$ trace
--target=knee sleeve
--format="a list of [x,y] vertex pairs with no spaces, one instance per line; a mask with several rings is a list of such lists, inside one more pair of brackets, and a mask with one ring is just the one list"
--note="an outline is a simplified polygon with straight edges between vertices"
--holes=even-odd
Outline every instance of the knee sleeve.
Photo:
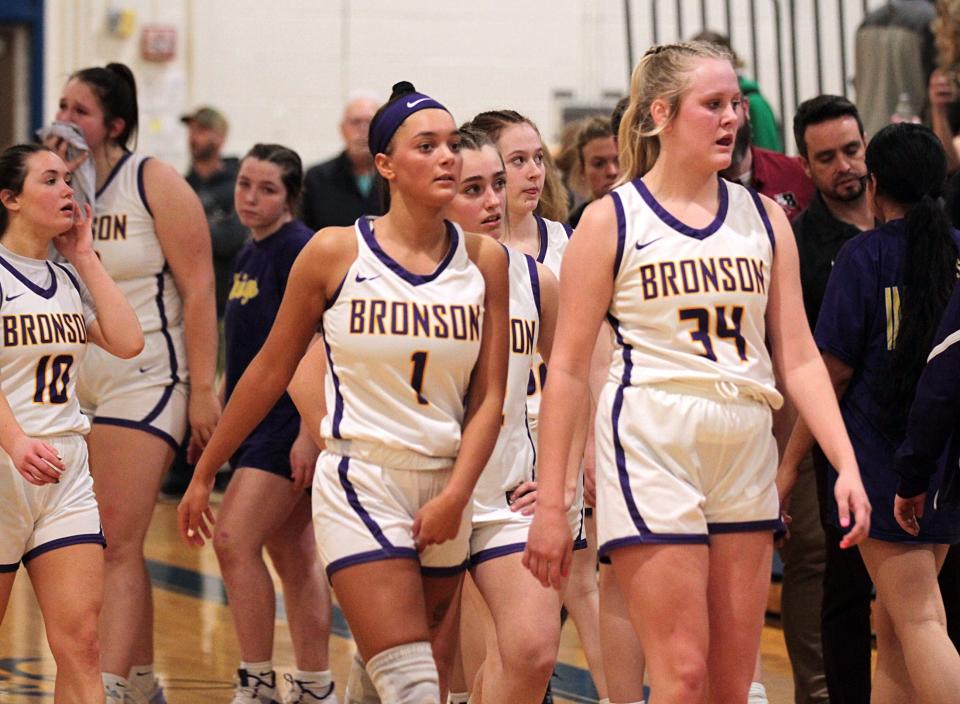
[[366,669],[363,661],[358,652],[353,657],[345,691],[344,704],[380,704],[380,699],[376,689]]
[[393,647],[374,656],[367,664],[367,669],[383,704],[440,704],[440,698],[438,674],[429,642],[422,641]]

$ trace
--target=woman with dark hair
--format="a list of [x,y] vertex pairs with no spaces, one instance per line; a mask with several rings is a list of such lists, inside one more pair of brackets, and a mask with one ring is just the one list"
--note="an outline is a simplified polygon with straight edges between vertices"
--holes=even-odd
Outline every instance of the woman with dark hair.
[[[894,462],[895,452],[904,439],[908,413],[939,322],[956,281],[960,233],[952,228],[938,200],[946,175],[946,156],[936,136],[924,126],[903,123],[886,127],[874,136],[867,148],[868,192],[876,218],[883,224],[852,239],[842,249],[832,270],[814,335],[840,399],[840,406],[874,513],[869,535],[859,548],[877,591],[876,626],[879,662],[874,680],[873,702],[917,701],[934,704],[955,701],[960,685],[960,657],[947,636],[943,603],[936,580],[949,545],[960,540],[960,512],[934,510],[933,500],[943,472],[936,474],[912,525],[900,526],[893,513],[898,480]],[[785,451],[783,466],[789,470],[809,447],[809,432],[799,423]],[[794,478],[792,471],[777,479],[787,496]],[[837,522],[836,506],[832,506],[827,519]]]
[[589,203],[605,195],[612,189],[620,175],[618,148],[611,125],[610,119],[596,116],[585,121],[577,133],[575,141],[575,159],[572,168],[572,181],[585,187],[589,195],[589,200],[580,205],[569,215],[568,222],[571,227],[576,227],[584,210]]
[[[321,701],[335,703],[336,698],[328,667],[330,595],[317,558],[311,518],[310,488],[318,452],[287,393],[283,394],[229,460],[234,472],[219,510],[213,542],[227,591],[241,655],[237,689],[231,704],[258,704],[279,699],[272,661],[276,598],[272,579],[262,556],[265,547],[282,582],[297,667],[296,675],[287,675],[289,690],[283,700],[286,704]],[[241,161],[235,187],[235,209],[241,222],[250,229],[251,241],[238,253],[224,319],[226,358],[224,397],[228,401],[240,377],[262,347],[276,317],[294,261],[314,233],[295,217],[304,175],[300,157],[291,149],[276,144],[256,144]],[[208,478],[196,472],[193,483],[204,483]]]
[[[76,124],[84,135],[96,168],[96,198],[93,228],[94,247],[104,266],[137,313],[145,338],[145,349],[135,358],[121,363],[95,348],[86,355],[78,376],[79,401],[93,423],[89,438],[90,462],[107,541],[105,583],[110,600],[101,617],[102,666],[108,695],[159,704],[165,701],[153,670],[153,613],[151,587],[143,555],[143,545],[160,486],[189,423],[194,446],[203,447],[219,418],[220,406],[213,386],[218,342],[210,235],[201,205],[188,183],[169,165],[129,150],[139,125],[135,77],[123,63],[76,71],[64,86],[56,119]],[[64,149],[54,137],[52,147]]]
[[[93,343],[112,355],[128,359],[138,355],[144,343],[136,315],[94,252],[89,204],[82,209],[74,201],[69,172],[61,158],[44,146],[19,144],[0,153],[0,316],[3,320],[4,342],[0,350],[0,617],[1,623],[20,562],[24,562],[39,603],[47,636],[57,667],[54,702],[103,703],[105,694],[101,680],[97,626],[104,595],[103,558],[104,535],[88,466],[85,436],[90,424],[81,412],[76,393],[76,370]],[[47,254],[52,243],[69,264],[48,261]]]
[[458,591],[467,564],[471,497],[475,483],[494,446],[501,423],[508,345],[507,258],[501,247],[487,237],[468,234],[442,216],[457,190],[460,173],[459,133],[451,115],[440,103],[402,82],[371,122],[369,145],[379,174],[388,183],[391,206],[383,217],[359,220],[354,227],[323,228],[304,248],[294,264],[270,335],[235,387],[221,423],[196,466],[196,477],[178,508],[183,540],[195,546],[210,538],[209,496],[216,468],[234,452],[284,392],[316,330],[321,326],[327,359],[325,416],[321,430],[326,446],[319,459],[313,484],[314,529],[321,558],[356,642],[358,654],[347,690],[347,702],[370,696],[397,704],[439,704],[442,685],[429,643]]

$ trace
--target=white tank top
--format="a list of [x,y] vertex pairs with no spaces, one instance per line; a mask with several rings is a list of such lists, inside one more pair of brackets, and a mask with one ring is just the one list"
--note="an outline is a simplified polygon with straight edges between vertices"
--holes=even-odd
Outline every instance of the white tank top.
[[411,274],[381,249],[374,235],[374,220],[362,218],[355,225],[358,254],[321,321],[328,359],[325,393],[327,412],[320,429],[331,451],[402,469],[431,469],[451,466],[458,452],[465,409],[465,398],[481,342],[485,285],[483,276],[468,256],[462,230],[448,221],[449,252],[433,273],[425,276]]
[[0,388],[21,428],[29,436],[38,437],[89,432],[89,422],[81,412],[76,393],[76,375],[88,343],[87,328],[96,318],[90,296],[70,265],[18,256],[0,244],[0,329],[3,343],[0,347]]
[[507,249],[509,260],[509,279],[510,349],[502,425],[493,452],[477,483],[474,495],[475,505],[503,509],[505,502],[505,494],[524,481],[532,479],[535,460],[535,449],[528,425],[526,404],[528,379],[533,358],[536,353],[541,315],[540,300],[540,283],[535,260],[530,256]]
[[765,318],[774,252],[774,235],[759,195],[742,185],[718,179],[719,207],[714,221],[699,231],[680,222],[661,206],[639,178],[612,191],[618,225],[618,240],[613,297],[608,316],[615,332],[616,347],[609,373],[610,382],[634,386],[669,382],[715,386],[722,395],[744,393],[779,408],[783,400],[776,388],[770,359],[765,343]]
[[[537,221],[540,241],[540,247],[537,257],[537,261],[546,266],[559,280],[562,257],[573,231],[565,224],[535,216]],[[535,352],[535,357],[529,374],[527,408],[531,427],[535,428],[538,422],[542,390],[546,380],[547,368],[539,352]]]
[[96,197],[93,227],[94,246],[106,269],[136,312],[144,334],[163,330],[169,331],[182,328],[182,308],[181,299],[170,272],[154,227],[154,220],[146,197],[144,185],[144,168],[149,158],[135,153],[125,153]]

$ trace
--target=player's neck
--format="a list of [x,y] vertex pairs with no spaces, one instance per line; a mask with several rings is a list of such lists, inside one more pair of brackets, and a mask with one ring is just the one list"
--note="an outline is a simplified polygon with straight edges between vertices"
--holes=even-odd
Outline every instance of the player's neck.
[[107,142],[101,146],[92,150],[92,156],[94,161],[96,173],[96,187],[97,191],[102,189],[116,165],[124,155],[125,151],[121,146],[111,142]]
[[37,233],[22,225],[15,220],[9,225],[0,242],[7,249],[14,254],[33,259],[43,260],[47,258],[49,239],[37,236]]
[[277,220],[264,227],[250,227],[251,235],[253,240],[258,242],[263,240],[277,232],[281,227],[293,220],[292,214],[287,212]]
[[654,165],[643,177],[643,182],[659,202],[669,202],[697,203],[708,209],[715,209],[718,197],[717,184],[717,173],[712,170],[704,169],[702,162],[698,170],[680,162],[665,157],[662,153]]
[[377,221],[376,230],[379,240],[381,235],[395,241],[412,250],[431,251],[438,245],[438,239],[446,239],[446,230],[442,209],[409,201],[401,197],[392,196],[390,210]]
[[508,220],[509,226],[500,239],[501,243],[513,249],[535,257],[540,252],[540,237],[539,228],[533,212],[526,210],[518,212],[508,209]]

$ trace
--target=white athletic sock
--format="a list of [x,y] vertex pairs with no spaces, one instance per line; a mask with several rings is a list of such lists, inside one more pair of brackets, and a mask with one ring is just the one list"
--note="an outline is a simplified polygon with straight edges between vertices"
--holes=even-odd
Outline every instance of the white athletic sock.
[[148,696],[153,692],[156,684],[156,678],[153,663],[146,665],[136,665],[130,668],[127,679],[130,685],[138,689]]
[[377,654],[367,664],[367,670],[382,700],[391,704],[440,704],[438,673],[429,642],[422,641],[396,646]]
[[359,653],[356,651],[351,661],[351,666],[345,690],[344,704],[380,704],[380,698]]
[[465,692],[459,693],[450,692],[448,695],[448,704],[468,704],[469,696],[469,692]]
[[768,704],[768,700],[765,688],[763,684],[759,682],[752,682],[749,690],[748,699],[748,704]]
[[309,671],[295,670],[294,675],[294,679],[306,685],[313,685],[322,688],[328,687],[332,680],[331,670],[317,671]]
[[123,702],[130,688],[127,679],[121,676],[110,673],[101,673],[107,702],[111,703],[116,702]]

